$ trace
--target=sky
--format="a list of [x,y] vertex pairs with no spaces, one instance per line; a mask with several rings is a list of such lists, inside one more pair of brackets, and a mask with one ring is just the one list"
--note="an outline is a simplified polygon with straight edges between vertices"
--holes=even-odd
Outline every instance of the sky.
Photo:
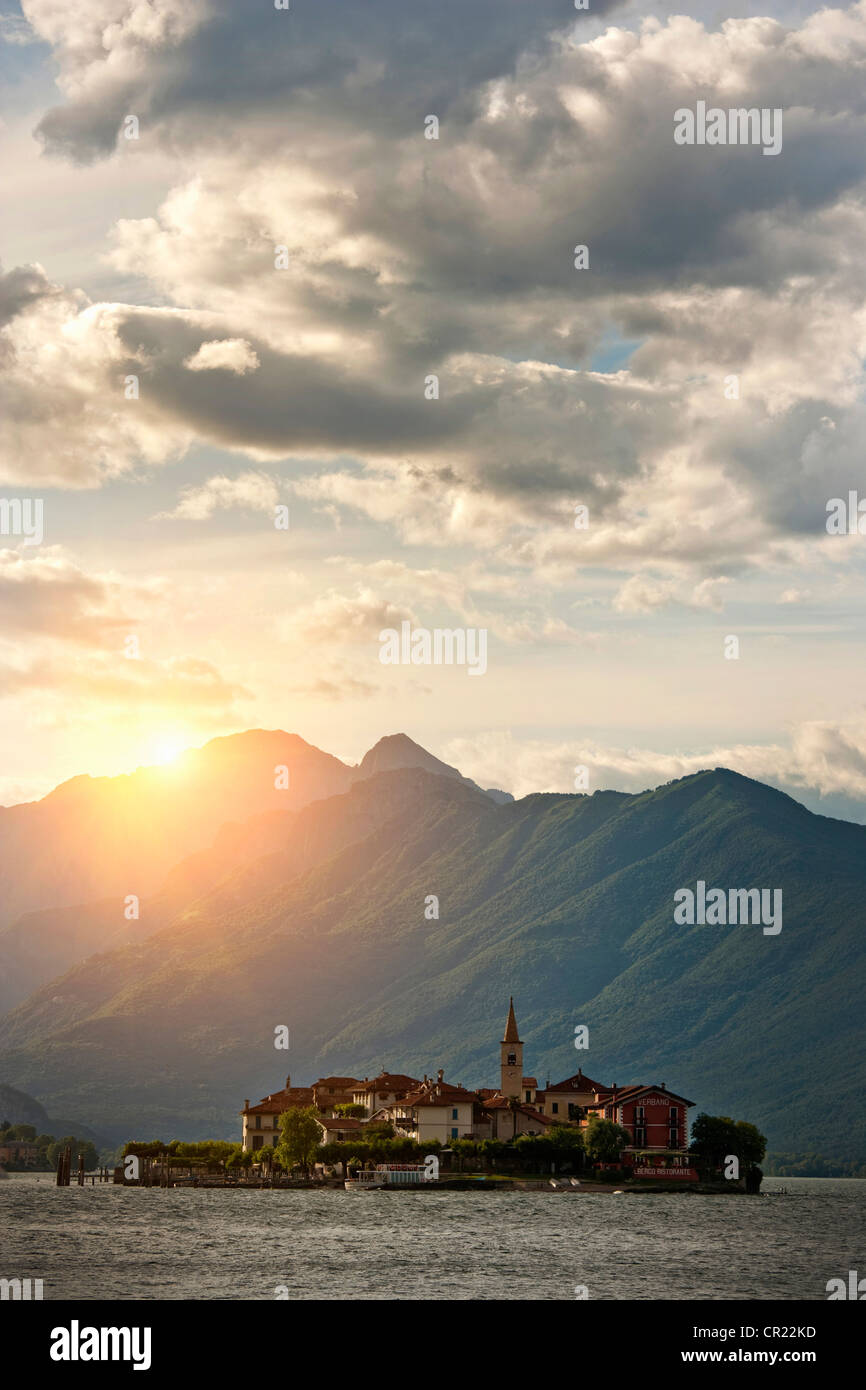
[[[576,767],[587,768],[588,787],[639,790],[706,767],[727,766],[782,787],[817,810],[866,822],[866,711],[863,691],[864,535],[827,533],[828,502],[866,491],[863,447],[866,205],[866,6],[570,4],[566,0],[292,1],[289,9],[235,0],[27,0],[0,4],[0,152],[6,180],[0,215],[0,498],[42,500],[44,537],[0,534],[0,805],[35,798],[73,774],[115,775],[242,728],[284,728],[353,763],[382,735],[403,731],[477,781],[524,793],[574,790]],[[675,112],[697,105],[782,112],[783,148],[768,157],[760,145],[677,144]],[[402,626],[487,631],[487,667],[382,664],[381,633]]]

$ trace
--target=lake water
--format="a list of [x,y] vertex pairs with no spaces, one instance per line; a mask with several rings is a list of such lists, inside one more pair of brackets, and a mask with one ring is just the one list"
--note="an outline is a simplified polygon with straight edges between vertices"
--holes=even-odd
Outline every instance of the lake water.
[[866,1180],[766,1179],[760,1196],[558,1194],[542,1192],[358,1193],[319,1191],[133,1189],[106,1185],[57,1189],[51,1176],[12,1175],[0,1184],[0,1277],[43,1278],[45,1299],[273,1300],[284,1285],[290,1299],[509,1299],[574,1300],[576,1286],[585,1285],[592,1300],[794,1299],[826,1300],[826,1282],[858,1268],[866,1276]]

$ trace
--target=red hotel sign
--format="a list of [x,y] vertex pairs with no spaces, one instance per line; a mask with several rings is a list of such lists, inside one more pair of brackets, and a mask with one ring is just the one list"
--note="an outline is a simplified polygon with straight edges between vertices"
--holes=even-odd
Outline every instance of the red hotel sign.
[[658,1167],[644,1166],[634,1168],[632,1173],[635,1177],[675,1179],[697,1181],[699,1177],[695,1169],[684,1167]]

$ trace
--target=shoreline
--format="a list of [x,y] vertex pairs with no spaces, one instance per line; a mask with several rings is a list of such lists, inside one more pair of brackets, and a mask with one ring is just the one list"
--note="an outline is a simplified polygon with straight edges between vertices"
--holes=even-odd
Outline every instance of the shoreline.
[[[466,1177],[429,1183],[382,1185],[369,1188],[370,1191],[393,1193],[503,1192],[544,1193],[553,1196],[620,1195],[678,1195],[751,1196],[759,1193],[750,1193],[736,1183],[726,1185],[690,1183],[675,1187],[650,1180],[640,1184],[583,1182],[578,1186],[563,1183],[555,1187],[549,1183],[537,1180],[473,1178]],[[306,1181],[301,1179],[232,1181],[214,1177],[191,1181],[182,1179],[165,1183],[134,1180],[113,1184],[130,1188],[170,1188],[176,1190],[226,1190],[230,1191],[257,1190],[292,1191],[341,1191],[353,1196],[353,1191],[347,1190],[343,1179],[331,1179],[323,1181]]]

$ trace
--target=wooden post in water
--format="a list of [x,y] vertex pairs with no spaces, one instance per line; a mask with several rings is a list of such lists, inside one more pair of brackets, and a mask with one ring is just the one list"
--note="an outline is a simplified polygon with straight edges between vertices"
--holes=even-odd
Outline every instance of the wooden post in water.
[[85,1184],[85,1165],[83,1152],[79,1152],[78,1157],[78,1170],[77,1177],[78,1185],[83,1187]]
[[61,1186],[66,1186],[70,1185],[71,1158],[71,1148],[67,1145],[58,1156],[56,1185]]

